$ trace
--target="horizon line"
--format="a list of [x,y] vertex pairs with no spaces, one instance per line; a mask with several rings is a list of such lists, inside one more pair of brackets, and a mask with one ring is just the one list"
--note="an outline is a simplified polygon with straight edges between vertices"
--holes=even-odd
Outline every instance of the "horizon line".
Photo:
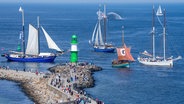
[[129,1],[125,2],[121,1],[115,1],[101,2],[89,1],[91,2],[87,1],[89,2],[85,1],[87,2],[82,1],[76,2],[65,1],[63,2],[64,1],[53,2],[47,1],[43,2],[39,1],[32,1],[20,2],[10,1],[12,2],[8,1],[0,1],[0,3],[13,4],[17,3],[22,4],[49,4],[47,3],[52,4],[118,4],[116,3],[120,4],[118,3],[127,4],[158,4],[156,3],[167,4],[173,3],[175,4],[180,3],[184,3],[184,1],[174,1],[176,2],[172,1],[165,2],[161,1],[155,1],[157,2],[151,1],[146,1],[142,2],[144,1],[135,2]]

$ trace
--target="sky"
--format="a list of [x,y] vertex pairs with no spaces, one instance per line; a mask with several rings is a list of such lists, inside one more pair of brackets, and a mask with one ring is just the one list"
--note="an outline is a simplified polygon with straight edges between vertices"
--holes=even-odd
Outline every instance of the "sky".
[[184,0],[0,0],[0,4],[1,2],[4,3],[23,3],[21,2],[26,3],[184,3]]

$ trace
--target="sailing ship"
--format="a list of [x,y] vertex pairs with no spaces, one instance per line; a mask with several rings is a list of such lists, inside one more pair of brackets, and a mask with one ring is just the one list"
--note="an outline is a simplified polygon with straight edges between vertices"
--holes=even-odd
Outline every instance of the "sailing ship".
[[[26,50],[25,47],[24,30],[24,16],[22,15],[22,30],[21,34],[22,40],[22,52],[15,51],[11,51],[11,52],[4,55],[8,60],[8,61],[25,62],[53,62],[54,60],[57,56],[57,54],[53,53],[42,53],[40,52],[39,35],[39,17],[37,18],[38,22],[38,27],[37,29],[30,24],[29,23],[29,27],[28,40]],[[51,38],[48,33],[47,33],[43,27],[41,27],[42,30],[46,38],[48,46],[50,49],[54,49],[61,53],[63,52],[55,43]],[[19,11],[23,13],[22,14],[24,14],[23,11],[24,10],[20,7]]]
[[[98,19],[98,20],[96,24],[92,35],[92,39],[90,40],[89,41],[90,44],[92,44],[95,52],[114,52],[115,48],[112,44],[106,42],[106,32],[107,34],[106,29],[106,21],[107,23],[106,8],[104,4],[104,12],[102,13],[103,12],[99,9],[98,13],[97,11]],[[103,31],[103,35],[102,32],[101,24],[102,20],[104,24],[103,24],[104,26]]]
[[131,49],[129,47],[128,48],[124,42],[124,29],[122,32],[122,40],[123,46],[119,48],[116,48],[117,52],[118,58],[117,60],[113,60],[112,63],[112,67],[123,68],[129,68],[130,67],[130,63],[134,61],[135,61],[130,52]]
[[157,16],[162,16],[163,15],[162,10],[160,4],[159,6],[156,13]]
[[153,41],[152,45],[153,49],[152,48],[153,52],[152,55],[150,54],[146,51],[145,51],[141,53],[145,56],[141,57],[139,55],[138,60],[139,62],[145,65],[160,66],[167,66],[172,67],[173,65],[173,61],[180,59],[181,59],[181,56],[177,56],[179,57],[175,59],[174,60],[172,56],[168,58],[166,58],[166,50],[165,45],[166,41],[165,43],[166,33],[166,15],[165,15],[166,13],[164,8],[164,14],[162,14],[161,7],[160,5],[159,8],[158,8],[156,16],[160,16],[164,15],[164,25],[162,25],[163,29],[163,57],[159,57],[157,56],[156,58],[155,53],[155,14],[154,5],[153,7],[152,22],[152,41]]

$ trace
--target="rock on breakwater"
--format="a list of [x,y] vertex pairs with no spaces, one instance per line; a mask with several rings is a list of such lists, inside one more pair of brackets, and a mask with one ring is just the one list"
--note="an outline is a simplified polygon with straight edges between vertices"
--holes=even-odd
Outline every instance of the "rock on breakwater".
[[94,80],[93,75],[92,77],[93,72],[102,70],[102,68],[98,66],[92,64],[90,63],[83,62],[75,64],[68,63],[54,66],[54,67],[49,68],[50,71],[54,73],[59,73],[64,76],[67,77],[68,81],[68,82],[72,82],[71,81],[75,83],[77,88],[83,89],[84,88],[93,87],[94,85]]
[[56,88],[64,93],[69,94],[70,98],[69,97],[70,101],[74,101],[75,103],[73,104],[80,104],[80,102],[83,102],[91,104],[102,104],[102,101],[99,100],[95,101],[94,99],[87,96],[85,91],[83,91],[83,88],[93,87],[94,85],[94,80],[92,75],[94,71],[98,71],[102,70],[102,68],[97,66],[90,63],[82,62],[84,63],[79,63],[75,64],[73,63],[69,63],[57,65],[53,67],[49,68],[49,70],[56,76],[52,77],[50,85]]

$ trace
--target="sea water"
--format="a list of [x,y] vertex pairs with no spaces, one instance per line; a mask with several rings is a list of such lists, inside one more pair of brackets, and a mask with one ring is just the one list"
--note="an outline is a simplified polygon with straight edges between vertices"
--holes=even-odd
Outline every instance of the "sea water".
[[[0,42],[1,54],[10,50],[16,50],[19,40],[19,34],[21,30],[22,21],[21,14],[18,10],[21,5],[24,10],[25,18],[25,35],[27,40],[28,28],[28,24],[31,24],[36,27],[37,23],[37,16],[40,16],[40,23],[50,35],[59,47],[65,50],[65,54],[56,58],[54,63],[30,63],[8,62],[5,58],[1,57],[0,60],[1,61],[0,66],[8,66],[12,69],[16,69],[21,70],[26,69],[27,71],[32,70],[38,70],[41,72],[47,72],[49,67],[62,63],[69,62],[71,37],[74,33],[78,36],[79,61],[91,62],[103,68],[103,70],[93,74],[95,81],[95,87],[91,88],[86,88],[87,93],[95,99],[99,99],[105,102],[105,104],[173,104],[179,104],[184,103],[183,97],[184,95],[184,78],[183,76],[184,72],[183,67],[184,63],[183,59],[174,62],[174,68],[150,66],[145,66],[139,63],[136,59],[141,51],[142,52],[146,50],[151,53],[152,51],[152,38],[150,33],[152,28],[152,4],[123,4],[106,4],[107,12],[113,12],[117,13],[123,17],[123,20],[115,20],[113,16],[110,16],[108,20],[107,33],[107,40],[119,48],[122,44],[122,26],[124,26],[124,38],[126,45],[131,47],[131,52],[136,61],[130,65],[130,68],[126,69],[120,69],[112,68],[111,65],[112,60],[117,58],[117,53],[100,53],[94,52],[91,46],[88,42],[91,38],[97,19],[97,12],[99,8],[99,4],[31,4],[0,4]],[[176,57],[179,55],[183,56],[184,44],[183,28],[184,26],[184,8],[182,4],[166,4],[168,3],[160,5],[166,9],[166,32],[167,30],[166,39],[166,56],[169,57],[171,56]],[[0,83],[0,104],[31,104],[33,103],[24,93],[18,83],[1,80]],[[162,32],[162,28],[156,20],[156,55],[163,56]],[[48,52],[45,38],[40,30],[41,50],[43,52]],[[155,8],[156,10],[159,4],[155,4]],[[103,10],[102,4],[100,9]],[[161,21],[164,19],[161,16]]]

